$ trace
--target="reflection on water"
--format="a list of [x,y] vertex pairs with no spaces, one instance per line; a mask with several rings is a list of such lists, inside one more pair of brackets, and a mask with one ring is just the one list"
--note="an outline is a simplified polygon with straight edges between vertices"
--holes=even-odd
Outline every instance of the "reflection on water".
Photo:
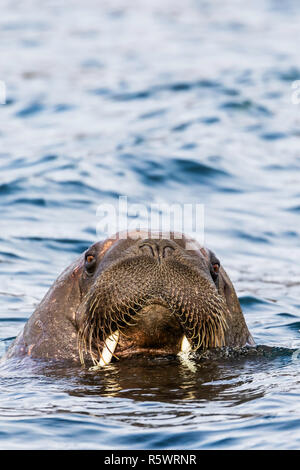
[[[93,415],[107,417],[105,406],[107,399],[117,399],[122,412],[117,414],[118,420],[122,420],[123,413],[129,402],[142,407],[154,402],[158,412],[163,413],[165,404],[169,404],[169,410],[180,404],[192,417],[195,412],[194,403],[201,415],[204,408],[213,406],[213,401],[222,406],[233,408],[238,405],[264,397],[268,390],[268,386],[265,382],[267,375],[271,376],[281,370],[285,374],[293,364],[293,350],[282,348],[272,348],[265,346],[235,349],[225,348],[200,355],[195,352],[184,358],[170,356],[146,358],[138,356],[112,363],[108,366],[95,372],[76,366],[68,367],[65,363],[55,362],[54,363],[35,361],[29,358],[21,359],[12,359],[1,364],[1,378],[10,381],[30,380],[37,383],[52,384],[59,390],[73,397],[82,397],[93,403],[104,404],[100,408],[95,407]],[[139,425],[145,425],[149,417],[139,414],[139,422],[132,416],[126,415],[126,420]]]
[[[24,423],[31,427],[31,434],[35,448],[37,442],[44,439],[51,428],[55,429],[55,435],[46,447],[64,447],[58,442],[68,442],[70,433],[80,440],[80,444],[69,446],[83,448],[128,448],[129,443],[136,448],[226,448],[230,439],[230,447],[241,448],[246,437],[251,439],[252,446],[259,448],[262,434],[269,427],[277,429],[284,423],[294,433],[300,423],[295,415],[283,418],[288,409],[290,413],[294,404],[291,397],[297,393],[299,386],[299,364],[293,363],[291,350],[278,348],[258,347],[246,352],[230,354],[225,358],[217,354],[211,359],[191,358],[193,370],[178,358],[169,357],[125,359],[95,373],[78,367],[68,367],[64,364],[37,364],[28,358],[19,362],[14,360],[2,365],[0,382],[4,397],[1,404],[1,417],[13,419],[15,430],[24,427]],[[8,439],[11,428],[2,433],[4,439]],[[25,447],[27,443],[17,437],[16,442]],[[288,378],[289,382],[284,389],[281,384]],[[288,390],[290,398],[286,399]]]

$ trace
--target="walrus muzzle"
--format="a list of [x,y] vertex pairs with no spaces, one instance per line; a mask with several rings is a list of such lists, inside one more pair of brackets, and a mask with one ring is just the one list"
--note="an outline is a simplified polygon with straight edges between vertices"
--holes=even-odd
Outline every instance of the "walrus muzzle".
[[223,298],[212,281],[208,279],[198,267],[182,259],[178,260],[173,254],[170,246],[169,254],[161,258],[144,254],[124,259],[110,265],[97,277],[81,305],[83,322],[79,330],[79,352],[81,361],[84,362],[84,352],[88,352],[94,364],[106,365],[115,354],[118,358],[123,355],[142,352],[155,353],[163,352],[177,353],[181,351],[204,349],[223,346],[225,342],[226,320],[230,314]]

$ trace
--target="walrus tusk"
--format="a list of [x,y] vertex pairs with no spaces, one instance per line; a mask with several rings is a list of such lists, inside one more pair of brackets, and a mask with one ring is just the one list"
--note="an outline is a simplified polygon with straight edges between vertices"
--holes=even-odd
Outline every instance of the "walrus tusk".
[[182,339],[181,345],[180,352],[187,352],[191,351],[192,348],[190,343],[185,334]]
[[114,352],[118,343],[119,337],[119,331],[117,330],[109,336],[105,341],[105,344],[100,357],[99,366],[104,367],[102,366],[108,365],[111,361]]

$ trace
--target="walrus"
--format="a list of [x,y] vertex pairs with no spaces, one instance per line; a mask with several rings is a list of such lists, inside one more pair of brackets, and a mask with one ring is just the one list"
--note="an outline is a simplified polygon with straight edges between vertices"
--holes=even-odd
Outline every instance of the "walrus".
[[70,361],[75,364],[104,366],[115,360],[136,355],[176,355],[181,352],[198,351],[226,346],[233,347],[254,345],[254,341],[248,329],[233,285],[216,255],[211,251],[183,234],[171,233],[167,236],[159,231],[155,237],[147,231],[134,231],[125,237],[118,234],[92,245],[58,277],[7,352],[6,357],[29,356],[34,359]]

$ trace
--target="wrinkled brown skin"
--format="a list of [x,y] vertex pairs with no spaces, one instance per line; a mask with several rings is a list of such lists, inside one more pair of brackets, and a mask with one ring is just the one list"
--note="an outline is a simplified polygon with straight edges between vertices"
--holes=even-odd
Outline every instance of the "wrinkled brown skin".
[[[7,352],[6,358],[26,356],[33,358],[70,361],[79,364],[78,341],[78,333],[83,314],[79,307],[95,280],[95,276],[90,277],[86,274],[85,259],[85,252],[59,276],[29,319],[25,326]],[[175,353],[178,349],[182,335],[180,327],[164,306],[156,306],[154,314],[150,307],[145,308],[146,315],[142,327],[143,335],[133,327],[129,328],[131,337],[123,341],[119,348],[121,357],[125,357],[139,351],[159,354],[166,353]],[[234,288],[222,265],[219,272],[218,292],[225,298],[230,314],[227,319],[228,328],[225,334],[225,346],[237,347],[255,344],[248,329]],[[131,236],[139,237],[139,240],[119,240],[118,237],[99,242],[90,247],[96,255],[98,268],[95,275],[100,276],[101,270],[116,263],[126,247],[132,247],[142,240],[147,238],[147,234],[134,232]],[[211,262],[211,252],[193,241],[196,249],[188,251],[188,255],[199,261],[207,267],[205,277],[209,276],[209,266]],[[187,237],[180,240],[174,240],[178,249],[183,251]],[[86,352],[84,358],[87,363],[91,362],[89,356]],[[153,348],[154,341],[162,342]],[[158,323],[152,327],[151,321]],[[135,340],[138,343],[134,349]],[[164,320],[160,319],[164,314]],[[168,333],[172,328],[172,334]],[[154,333],[159,329],[159,333]]]

